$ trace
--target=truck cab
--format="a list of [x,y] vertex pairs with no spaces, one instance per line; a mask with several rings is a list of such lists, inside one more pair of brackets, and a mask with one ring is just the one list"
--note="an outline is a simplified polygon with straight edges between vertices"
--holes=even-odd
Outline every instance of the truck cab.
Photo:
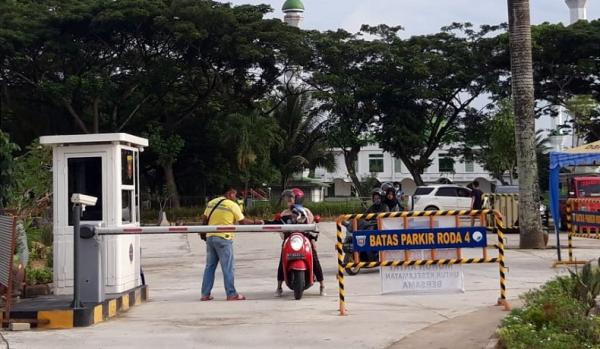
[[[566,204],[568,199],[579,198],[600,198],[600,176],[576,176],[572,177],[567,177],[561,178],[561,181],[559,185],[560,193],[560,200],[559,200],[561,216],[561,226],[566,228]],[[586,210],[595,211],[600,211],[600,204],[589,204]]]

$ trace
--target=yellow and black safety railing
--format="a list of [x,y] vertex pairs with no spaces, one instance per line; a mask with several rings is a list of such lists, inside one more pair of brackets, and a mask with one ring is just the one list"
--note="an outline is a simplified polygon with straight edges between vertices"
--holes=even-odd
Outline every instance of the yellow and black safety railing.
[[[455,210],[433,211],[413,211],[378,213],[360,214],[348,214],[339,216],[336,221],[336,248],[338,263],[339,311],[341,316],[347,314],[345,293],[344,274],[344,269],[357,267],[366,268],[373,268],[383,266],[397,267],[463,264],[494,263],[498,263],[499,267],[500,283],[500,296],[497,303],[499,305],[503,305],[505,310],[510,310],[510,306],[506,298],[506,276],[504,236],[505,227],[504,226],[502,216],[499,212],[488,209],[481,210]],[[431,259],[415,260],[403,260],[368,262],[358,262],[344,263],[343,238],[342,224],[344,221],[357,220],[366,220],[390,218],[429,217],[433,218],[443,216],[457,216],[458,223],[458,216],[470,217],[472,220],[478,217],[483,224],[490,213],[494,219],[494,226],[493,230],[497,233],[498,242],[495,246],[498,250],[498,257],[494,258],[488,258],[486,246],[483,249],[483,258],[477,258]]]
[[600,198],[573,198],[567,200],[565,209],[566,213],[566,219],[568,235],[568,253],[569,257],[567,261],[556,261],[553,266],[562,265],[587,264],[586,260],[576,260],[573,255],[573,237],[600,239]]
[[[509,194],[504,194],[488,193],[483,195],[484,203],[484,207],[498,212],[502,215],[505,228],[509,230],[514,230],[519,228],[516,225],[518,220],[519,204],[519,194],[515,193]],[[488,228],[492,229],[494,226],[494,220],[490,219],[488,222]]]

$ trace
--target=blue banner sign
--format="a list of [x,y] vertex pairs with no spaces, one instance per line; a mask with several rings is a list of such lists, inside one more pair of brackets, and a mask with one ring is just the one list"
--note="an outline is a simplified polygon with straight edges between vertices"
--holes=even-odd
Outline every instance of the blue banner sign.
[[399,230],[361,230],[353,232],[354,240],[354,249],[361,252],[370,251],[393,250],[428,249],[451,248],[468,248],[487,247],[486,227],[448,227],[446,228],[405,229]]
[[580,211],[574,211],[572,214],[573,221],[572,224],[578,226],[592,226],[596,227],[600,226],[600,212]]

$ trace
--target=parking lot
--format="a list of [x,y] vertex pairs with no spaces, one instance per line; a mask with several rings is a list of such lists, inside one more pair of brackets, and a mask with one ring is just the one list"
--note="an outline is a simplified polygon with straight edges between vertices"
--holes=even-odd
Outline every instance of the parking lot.
[[[277,233],[258,233],[238,234],[235,241],[236,261],[236,288],[249,299],[247,301],[226,302],[219,269],[213,292],[215,299],[209,302],[200,302],[200,287],[204,265],[204,243],[196,234],[171,236],[143,236],[143,266],[149,288],[150,301],[134,308],[112,320],[92,327],[50,331],[4,332],[12,348],[164,348],[168,347],[187,348],[386,348],[418,331],[454,318],[485,309],[494,304],[499,294],[498,264],[473,264],[463,266],[466,292],[446,295],[381,295],[378,270],[363,271],[355,276],[346,276],[346,299],[349,315],[345,317],[338,316],[338,298],[336,276],[337,264],[334,250],[335,228],[334,223],[322,223],[319,241],[319,252],[326,278],[327,296],[321,297],[317,286],[311,287],[301,301],[294,300],[291,291],[286,289],[282,298],[275,298],[276,269],[281,241]],[[536,287],[559,273],[566,273],[566,268],[551,268],[556,254],[555,249],[539,250],[518,250],[509,248],[518,246],[518,236],[509,234],[506,263],[509,270],[507,276],[507,295],[510,300],[531,288]],[[596,257],[600,241],[575,239],[575,256],[579,259]],[[465,257],[478,256],[482,253],[478,249],[472,251],[462,250]],[[499,306],[488,311],[504,313]],[[492,244],[496,239],[491,235],[487,238]],[[490,256],[495,256],[497,252],[490,248]],[[566,245],[566,235],[561,242]],[[445,338],[450,344],[453,338]]]

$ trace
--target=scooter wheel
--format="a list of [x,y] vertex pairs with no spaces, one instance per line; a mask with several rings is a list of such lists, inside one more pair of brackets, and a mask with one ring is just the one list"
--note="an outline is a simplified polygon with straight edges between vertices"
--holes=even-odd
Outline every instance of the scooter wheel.
[[[360,267],[356,266],[358,267],[346,268],[345,269],[346,273],[351,276],[357,275],[359,273],[360,269]],[[343,262],[344,264],[345,265],[349,263],[353,263],[354,262],[352,253],[345,253]]]
[[305,281],[305,272],[301,270],[294,270],[293,273],[293,284],[294,296],[296,300],[300,300],[302,297],[304,289]]

